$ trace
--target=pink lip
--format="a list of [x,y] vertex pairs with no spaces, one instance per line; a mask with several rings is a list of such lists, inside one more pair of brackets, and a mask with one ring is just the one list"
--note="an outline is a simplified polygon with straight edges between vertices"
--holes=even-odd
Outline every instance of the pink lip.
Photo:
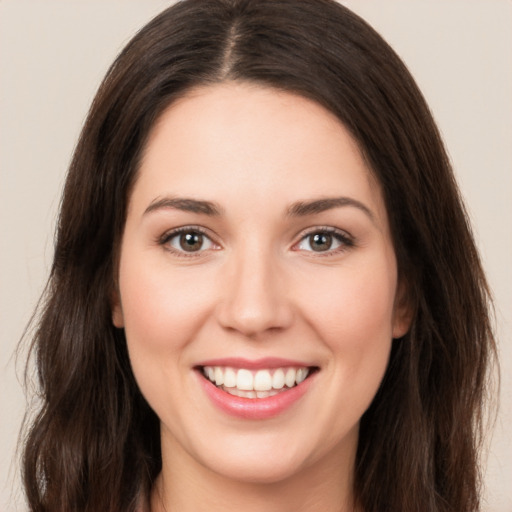
[[[238,397],[230,394],[217,387],[202,375],[200,370],[196,372],[201,385],[213,404],[226,413],[239,418],[251,420],[262,420],[271,418],[280,414],[289,408],[301,398],[306,393],[316,376],[316,372],[298,385],[288,390],[267,398],[253,399]],[[305,366],[301,364],[292,364],[288,366]],[[234,365],[222,364],[217,366],[236,366]]]
[[260,369],[269,369],[283,367],[308,367],[312,365],[303,362],[280,358],[271,357],[267,357],[254,360],[252,360],[241,358],[225,358],[213,359],[201,362],[197,364],[198,367],[211,366],[220,366],[227,367],[251,369],[255,370]]

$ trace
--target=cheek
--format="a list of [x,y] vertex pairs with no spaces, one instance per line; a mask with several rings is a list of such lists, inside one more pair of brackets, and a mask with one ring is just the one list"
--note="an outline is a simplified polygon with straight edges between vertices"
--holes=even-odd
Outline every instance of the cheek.
[[378,265],[376,261],[370,268],[376,270],[345,269],[337,274],[336,278],[324,281],[324,286],[316,286],[314,295],[309,302],[309,321],[330,353],[330,357],[325,370],[329,377],[325,396],[332,400],[318,405],[318,416],[327,418],[325,423],[331,425],[332,429],[326,436],[334,436],[332,443],[336,441],[335,433],[343,431],[359,422],[361,417],[370,405],[379,387],[387,368],[392,342],[393,307],[396,284],[394,265]]
[[324,334],[326,339],[334,343],[335,347],[339,345],[347,348],[362,349],[371,345],[379,344],[382,340],[390,341],[392,337],[393,311],[396,283],[396,272],[392,265],[370,265],[370,269],[345,268],[311,287],[314,291],[309,297],[308,303],[309,317]]
[[371,402],[380,384],[387,366],[392,340],[394,298],[396,289],[396,264],[392,253],[388,256],[358,261],[358,265],[350,266],[340,269],[327,279],[321,280],[314,289],[314,296],[310,297],[308,318],[331,355],[329,370],[333,374],[332,385],[338,389],[351,390],[346,393],[333,392],[333,396],[343,403],[337,404],[345,410],[352,410],[356,417],[362,414]]
[[186,393],[186,385],[180,375],[186,374],[188,348],[207,317],[207,312],[212,299],[208,295],[208,290],[199,286],[199,280],[193,272],[173,271],[165,263],[152,260],[146,260],[139,254],[132,259],[126,250],[125,259],[121,261],[119,278],[122,309],[127,346],[133,373],[140,390],[152,408],[160,418],[167,418],[167,422],[171,422],[169,414],[177,405],[174,400]]
[[204,286],[200,287],[201,277],[195,272],[173,271],[167,265],[144,264],[139,260],[127,260],[120,266],[120,293],[126,334],[130,345],[142,344],[145,350],[172,351],[179,348],[192,338],[196,330],[200,328],[201,323],[207,312],[211,301],[208,291]]
[[173,270],[164,262],[149,258],[145,261],[140,254],[132,258],[127,250],[125,259],[121,261],[119,277],[123,319],[128,351],[134,376],[142,393],[150,405],[160,417],[166,417],[173,402],[170,398],[172,389],[177,397],[185,392],[184,383],[180,378],[186,365],[187,348],[208,315],[209,305],[212,299],[205,288],[198,287],[201,277],[191,272]]

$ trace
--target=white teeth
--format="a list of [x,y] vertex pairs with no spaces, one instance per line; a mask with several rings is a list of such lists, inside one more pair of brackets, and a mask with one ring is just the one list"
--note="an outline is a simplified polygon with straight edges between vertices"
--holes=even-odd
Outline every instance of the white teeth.
[[285,378],[285,382],[286,386],[291,387],[295,386],[296,372],[294,368],[290,368],[286,371]]
[[255,374],[254,381],[254,390],[259,391],[268,391],[272,389],[273,385],[273,379],[268,370],[260,370]]
[[204,375],[213,383],[222,389],[234,395],[249,398],[265,398],[276,394],[288,388],[292,388],[305,380],[309,373],[310,369],[306,367],[300,367],[298,368],[290,367],[271,369],[264,369],[256,371],[242,368],[237,370],[229,367],[215,366],[205,366],[203,370]]
[[277,389],[281,389],[284,387],[285,383],[285,378],[284,371],[281,369],[277,369],[274,374],[272,378],[272,388]]
[[254,379],[253,375],[249,370],[243,369],[239,369],[237,375],[236,386],[238,389],[247,391],[254,390]]
[[245,398],[249,398],[253,399],[256,398],[260,398],[257,394],[261,392],[251,391],[247,391],[241,390],[237,388],[226,388],[225,391],[232,395]]
[[224,373],[223,373],[221,368],[217,367],[215,367],[214,374],[215,382],[218,387],[224,383]]
[[296,379],[296,383],[299,384],[303,381],[304,381],[307,375],[308,371],[308,370],[304,368],[301,368],[297,370]]
[[233,369],[227,367],[224,373],[224,386],[229,387],[236,387],[237,381],[237,376]]

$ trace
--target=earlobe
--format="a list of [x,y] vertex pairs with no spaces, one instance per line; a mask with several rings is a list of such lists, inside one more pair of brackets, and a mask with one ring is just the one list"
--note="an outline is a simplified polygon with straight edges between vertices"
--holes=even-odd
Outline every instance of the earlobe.
[[392,337],[395,339],[403,337],[410,329],[414,315],[414,309],[412,306],[411,301],[408,295],[406,287],[403,282],[399,284],[395,300],[393,315]]
[[124,328],[124,317],[121,305],[120,297],[118,292],[114,292],[112,295],[111,305],[112,315],[112,321],[114,326],[118,328]]
[[394,316],[393,323],[392,335],[393,339],[397,339],[403,337],[409,331],[412,321],[412,314],[408,311],[404,312],[396,311]]

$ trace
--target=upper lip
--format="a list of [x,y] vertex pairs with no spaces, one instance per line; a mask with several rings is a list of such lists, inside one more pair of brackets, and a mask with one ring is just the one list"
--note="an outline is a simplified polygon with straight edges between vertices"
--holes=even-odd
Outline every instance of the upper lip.
[[231,357],[227,358],[219,358],[211,359],[199,362],[195,367],[216,366],[249,369],[267,369],[287,367],[311,367],[313,365],[300,361],[296,360],[272,357],[267,357],[255,359],[249,359],[237,357]]

